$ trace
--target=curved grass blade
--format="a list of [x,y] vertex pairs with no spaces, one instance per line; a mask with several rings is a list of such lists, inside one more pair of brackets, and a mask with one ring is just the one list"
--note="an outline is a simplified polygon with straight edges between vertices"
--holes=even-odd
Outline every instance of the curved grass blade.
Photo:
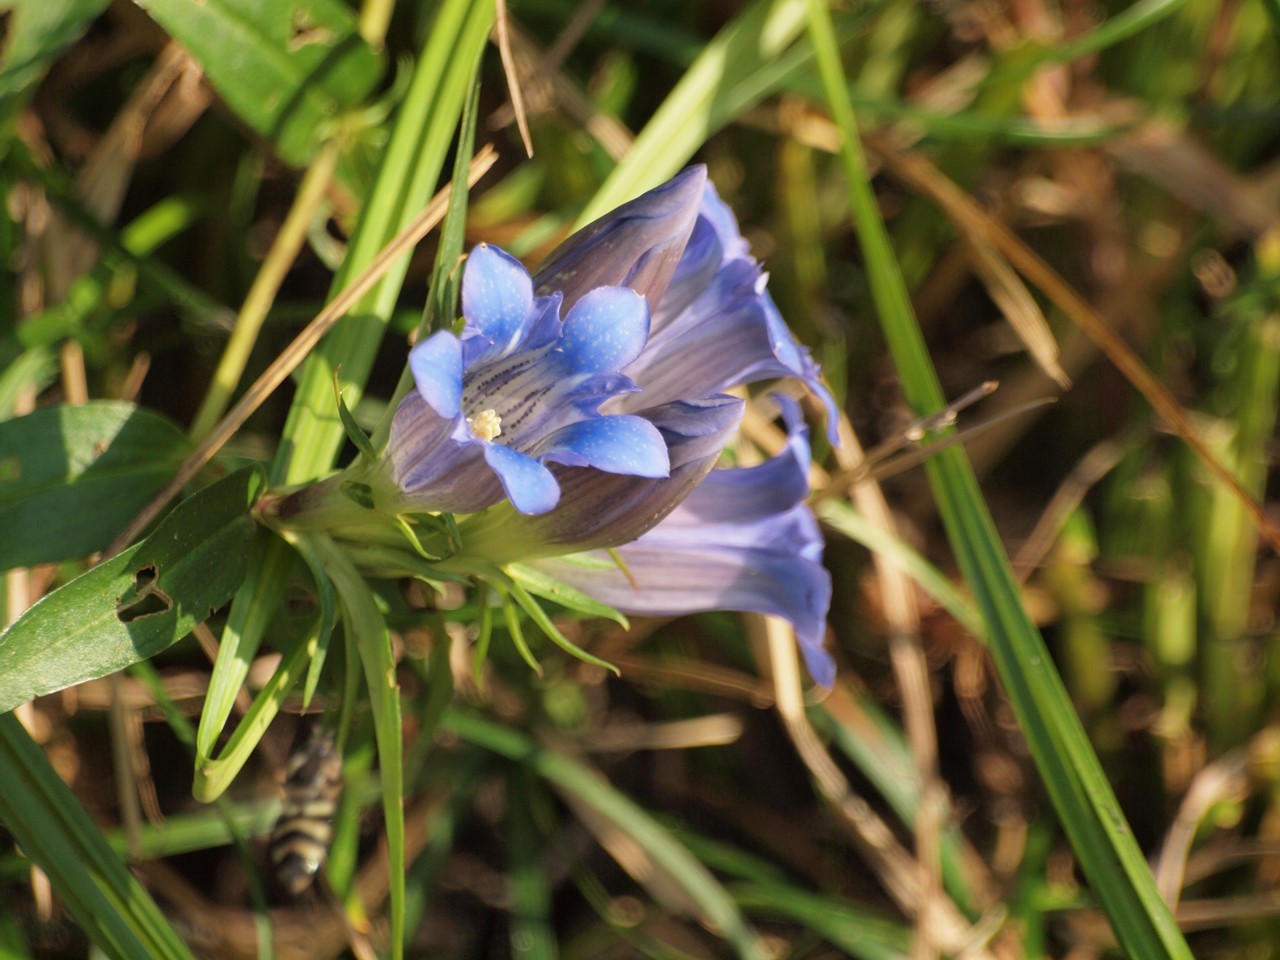
[[[1097,900],[1109,916],[1120,945],[1130,956],[1191,958],[1191,953],[1159,893],[1040,635],[1023,608],[1018,587],[964,450],[951,446],[925,465],[950,542],[986,625],[990,650],[1036,763]],[[826,7],[821,0],[809,0],[809,26],[832,115],[843,134],[841,156],[849,182],[851,207],[867,264],[872,294],[909,403],[920,414],[944,408],[945,403],[869,183],[855,119]]]
[[68,910],[97,947],[109,956],[126,960],[190,960],[191,954],[147,893],[112,852],[85,811],[13,714],[0,715],[0,820],[27,854],[49,877]]

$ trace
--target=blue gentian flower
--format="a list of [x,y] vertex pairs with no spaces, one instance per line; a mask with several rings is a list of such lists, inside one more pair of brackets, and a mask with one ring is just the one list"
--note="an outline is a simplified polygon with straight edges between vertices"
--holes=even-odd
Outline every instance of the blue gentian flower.
[[677,401],[646,412],[666,443],[671,469],[666,478],[650,479],[619,474],[607,475],[589,468],[554,468],[555,476],[565,494],[562,506],[540,516],[521,516],[510,504],[501,504],[465,522],[461,529],[464,556],[500,564],[623,544],[642,536],[690,495],[710,471],[737,430],[745,405],[740,398],[721,395],[697,401]]
[[[783,401],[791,439],[787,453],[757,468],[713,470],[742,417],[744,401],[721,391],[772,378],[798,378],[825,403],[833,443],[838,411],[807,351],[795,341],[765,288],[766,278],[702,167],[693,167],[568,238],[534,277],[502,250],[482,244],[472,251],[463,275],[461,331],[435,333],[409,353],[415,387],[394,412],[386,451],[326,481],[282,496],[261,512],[265,520],[287,526],[344,527],[352,542],[362,542],[386,514],[459,513],[460,548],[438,528],[419,548],[453,570],[484,576],[495,564],[530,563],[624,612],[666,614],[725,609],[777,614],[793,623],[814,679],[829,686],[834,667],[821,645],[832,586],[821,564],[821,536],[804,499],[810,448],[795,402]],[[393,568],[384,550],[377,569]]]
[[[463,337],[441,331],[413,349],[409,358],[417,389],[403,401],[394,418],[388,451],[402,508],[470,514],[507,498],[520,513],[541,514],[558,504],[561,492],[549,463],[591,467],[606,473],[655,478],[666,474],[665,449],[649,412],[670,403],[708,400],[730,387],[780,376],[800,377],[826,402],[834,430],[834,404],[807,352],[795,342],[765,289],[766,278],[738,235],[736,222],[698,165],[583,229],[561,246],[532,280],[516,260],[486,244],[473,251],[463,278]],[[568,309],[562,329],[557,321],[561,307]]]
[[561,295],[535,297],[530,276],[520,263],[496,247],[481,245],[471,252],[463,277],[462,304],[465,323],[461,337],[441,330],[413,349],[408,360],[417,387],[399,406],[392,423],[388,453],[404,506],[415,510],[470,513],[508,498],[521,513],[548,512],[560,499],[560,489],[547,464],[557,463],[654,478],[666,476],[669,467],[666,448],[657,429],[645,418],[625,414],[603,415],[598,411],[602,401],[639,389],[619,371],[637,358],[646,344],[650,315],[645,299],[630,287],[598,286],[579,298],[560,322]]

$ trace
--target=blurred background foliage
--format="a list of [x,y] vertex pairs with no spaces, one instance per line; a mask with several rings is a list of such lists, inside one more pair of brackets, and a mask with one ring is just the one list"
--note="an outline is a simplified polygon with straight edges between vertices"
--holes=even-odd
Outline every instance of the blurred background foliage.
[[[800,707],[770,655],[769,625],[730,614],[619,626],[565,616],[561,630],[622,670],[620,679],[546,648],[535,678],[500,634],[477,687],[464,648],[476,598],[392,582],[374,585],[399,660],[405,746],[405,954],[434,957],[1088,957],[1121,955],[1027,745],[1026,715],[1010,703],[983,640],[992,627],[963,577],[917,454],[922,431],[875,314],[876,264],[860,240],[837,116],[814,55],[815,19],[802,2],[507,0],[505,67],[494,44],[483,49],[476,142],[496,145],[500,159],[471,192],[465,245],[489,240],[535,265],[572,227],[698,159],[738,216],[796,337],[813,348],[871,465],[817,441],[814,504],[827,526],[837,687]],[[893,252],[944,394],[957,401],[993,380],[999,388],[953,413],[1014,574],[1158,888],[1198,958],[1280,956],[1280,657],[1276,656],[1280,561],[1239,497],[1211,473],[1166,404],[1273,521],[1280,336],[1280,10],[1273,1],[860,0],[830,4],[823,27],[838,47]],[[493,12],[483,4],[206,3],[47,0],[4,8],[0,68],[0,251],[0,418],[91,399],[131,401],[170,419],[194,444],[329,298],[332,273],[359,243],[399,111],[421,77],[464,92]],[[226,795],[210,807],[191,798],[197,723],[225,610],[205,638],[19,709],[20,720],[82,806],[73,810],[52,781],[22,787],[58,815],[34,833],[103,836],[136,869],[99,908],[126,918],[153,955],[182,955],[173,930],[199,955],[307,957],[389,954],[387,859],[370,712],[347,698],[346,781],[326,880],[299,902],[273,891],[263,852],[287,755],[313,722],[292,694]],[[133,956],[125,934],[68,919],[77,880],[45,877],[9,842],[0,851],[0,957]],[[357,422],[372,427],[403,369],[406,338],[419,324],[438,240],[431,235],[380,309],[388,334],[342,364]],[[313,622],[316,600],[305,574],[286,565],[264,645],[246,664],[248,688],[258,691]],[[270,461],[300,419],[285,388],[258,409],[195,486],[242,463]],[[81,557],[105,542],[38,563],[12,546],[5,620],[87,567]],[[407,210],[388,207],[387,222],[407,222],[449,171],[461,97],[428,118],[412,161],[435,163]],[[142,498],[118,501],[115,533],[168,477],[187,448],[172,429],[155,427]],[[346,655],[336,643],[310,713],[338,710]],[[738,455],[750,459],[778,441],[766,414],[749,417]],[[1163,400],[1134,381],[1124,343],[1164,388]],[[0,510],[12,532],[31,506],[8,492]],[[8,727],[8,762],[39,764]],[[0,814],[16,837],[22,810],[9,799]],[[163,908],[148,928],[145,888]],[[515,129],[526,114],[532,157]]]

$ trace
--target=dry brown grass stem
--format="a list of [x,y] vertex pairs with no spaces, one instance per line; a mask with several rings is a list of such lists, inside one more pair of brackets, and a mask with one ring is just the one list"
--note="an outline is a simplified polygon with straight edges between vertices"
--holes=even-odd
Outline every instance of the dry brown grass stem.
[[917,950],[939,951],[968,960],[995,960],[985,943],[989,928],[973,928],[952,901],[924,875],[917,860],[899,844],[888,824],[852,786],[824,747],[805,715],[797,644],[791,627],[777,618],[762,617],[777,696],[777,710],[792,743],[829,806],[844,821],[853,840],[875,876],[902,911],[917,922]]
[[1135,352],[1076,290],[1004,225],[993,217],[924,157],[902,152],[877,140],[869,145],[885,159],[888,169],[903,182],[933,199],[961,233],[983,235],[1011,264],[1064,312],[1101,350],[1205,466],[1238,499],[1274,552],[1280,556],[1280,531],[1231,471],[1208,449],[1184,409]]

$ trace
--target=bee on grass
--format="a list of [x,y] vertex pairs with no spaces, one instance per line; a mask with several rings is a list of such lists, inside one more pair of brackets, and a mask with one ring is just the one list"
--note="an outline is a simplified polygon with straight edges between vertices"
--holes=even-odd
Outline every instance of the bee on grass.
[[271,834],[269,855],[276,880],[283,891],[294,897],[301,896],[311,887],[326,857],[333,834],[333,820],[343,789],[343,764],[332,731],[316,726],[306,742],[296,749],[289,758],[283,790],[282,810]]

